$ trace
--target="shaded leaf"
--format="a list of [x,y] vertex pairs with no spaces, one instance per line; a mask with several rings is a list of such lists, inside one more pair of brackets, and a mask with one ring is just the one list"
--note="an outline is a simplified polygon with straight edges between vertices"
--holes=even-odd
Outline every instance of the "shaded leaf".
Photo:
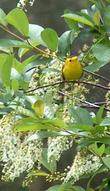
[[95,72],[99,71],[100,68],[104,66],[108,63],[107,61],[95,60],[94,62],[89,65],[85,67],[86,70],[91,72]]
[[103,15],[104,13],[103,21],[104,19],[104,25],[107,32],[110,32],[110,5],[108,6],[104,9]]
[[67,31],[63,33],[59,39],[58,48],[59,55],[60,54],[64,56],[68,55],[67,54],[70,50],[70,46],[72,42],[70,40],[71,35],[71,31]]
[[53,186],[47,190],[45,191],[85,191],[82,187],[78,186],[73,186],[69,183],[65,183],[65,184]]
[[0,24],[3,24],[1,25],[7,26],[8,23],[7,23],[5,18],[6,16],[5,12],[0,8]]
[[84,125],[88,125],[92,126],[93,124],[92,119],[89,113],[86,109],[77,107],[78,108],[72,107],[70,108],[70,112],[76,123],[79,124]]
[[0,49],[2,50],[4,48],[8,48],[19,47],[26,48],[30,48],[30,46],[25,42],[24,42],[17,40],[4,39],[0,39]]
[[103,157],[102,159],[105,165],[110,169],[110,157]]
[[43,165],[44,166],[51,172],[53,172],[51,173],[55,172],[57,167],[56,162],[55,160],[52,160],[48,162],[48,152],[46,148],[44,148],[42,153],[42,157],[41,162]]
[[102,42],[104,43],[100,43],[94,46],[92,50],[93,50],[93,53],[97,60],[108,63],[110,60],[110,43],[106,42]]
[[103,106],[105,105],[101,106],[96,114],[96,120],[97,124],[100,124],[103,118],[103,115],[105,106]]

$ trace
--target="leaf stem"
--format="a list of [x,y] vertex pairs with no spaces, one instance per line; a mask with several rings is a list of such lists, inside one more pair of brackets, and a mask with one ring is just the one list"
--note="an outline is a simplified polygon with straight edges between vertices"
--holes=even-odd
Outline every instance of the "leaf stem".
[[19,36],[11,31],[8,27],[4,27],[3,25],[0,25],[0,29],[1,28],[6,32],[10,34],[14,37],[22,41],[28,40],[27,41],[28,45],[30,45],[32,49],[36,51],[41,53],[41,54],[53,57],[57,57],[58,56],[51,54],[53,53],[48,53],[45,51],[35,46],[33,46],[29,40],[29,39],[21,37],[22,36]]
[[23,41],[25,40],[21,37],[17,35],[11,31],[6,27],[5,27],[2,25],[0,25],[0,29],[1,28],[6,32],[10,34],[18,39],[22,41]]

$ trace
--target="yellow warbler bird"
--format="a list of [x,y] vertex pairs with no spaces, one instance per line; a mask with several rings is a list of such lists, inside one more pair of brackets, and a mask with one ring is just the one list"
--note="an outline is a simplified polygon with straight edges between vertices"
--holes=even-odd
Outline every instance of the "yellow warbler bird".
[[62,69],[62,73],[64,81],[65,80],[69,80],[67,81],[71,80],[76,81],[74,80],[79,80],[81,77],[83,73],[83,68],[80,62],[79,61],[77,56],[73,56],[75,57],[67,58]]

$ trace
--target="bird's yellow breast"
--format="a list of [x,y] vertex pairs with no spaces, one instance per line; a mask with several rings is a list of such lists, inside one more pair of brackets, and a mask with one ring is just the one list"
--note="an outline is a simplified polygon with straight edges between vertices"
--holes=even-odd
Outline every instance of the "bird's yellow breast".
[[65,62],[62,70],[63,76],[65,80],[79,80],[81,78],[83,71],[83,70],[82,66],[78,60],[79,59],[75,56],[76,57],[68,58],[67,58]]

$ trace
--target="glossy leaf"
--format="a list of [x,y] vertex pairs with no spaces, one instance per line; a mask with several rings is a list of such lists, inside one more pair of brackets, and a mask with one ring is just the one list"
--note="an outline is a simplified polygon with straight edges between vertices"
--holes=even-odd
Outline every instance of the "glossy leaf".
[[44,29],[41,33],[42,40],[45,42],[48,48],[54,51],[56,51],[58,47],[58,36],[55,30],[49,28],[45,28],[47,29]]
[[38,25],[33,24],[29,24],[29,34],[30,40],[35,43],[37,44],[35,45],[39,45],[42,44],[43,46],[44,43],[41,37],[41,33],[44,29],[44,28]]
[[68,14],[64,14],[63,17],[77,22],[80,23],[81,23],[88,26],[93,27],[94,27],[94,25],[91,21],[84,17],[76,14],[70,13],[66,13]]
[[7,14],[6,18],[7,22],[17,29],[20,33],[26,37],[28,36],[29,32],[29,23],[26,15],[24,11],[18,8],[16,8],[12,10]]

